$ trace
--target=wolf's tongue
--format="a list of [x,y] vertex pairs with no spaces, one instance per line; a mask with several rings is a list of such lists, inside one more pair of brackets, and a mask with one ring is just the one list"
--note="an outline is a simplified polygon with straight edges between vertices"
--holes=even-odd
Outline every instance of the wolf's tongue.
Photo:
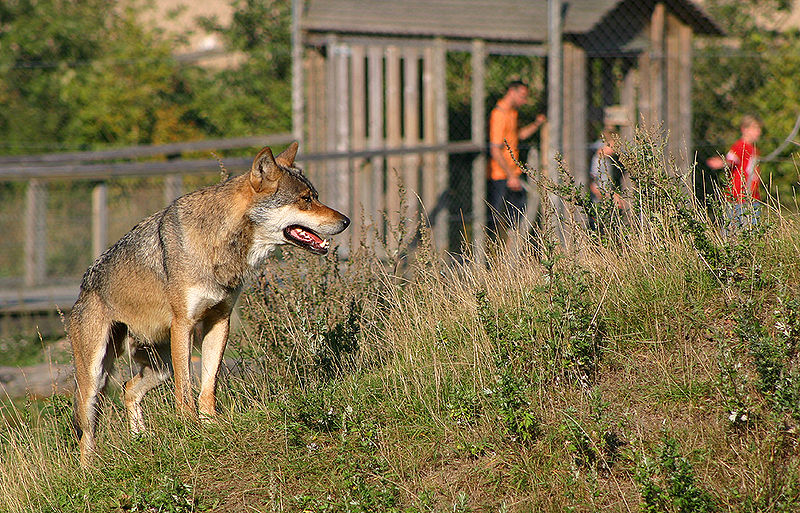
[[303,241],[316,246],[322,244],[323,240],[314,234],[303,229],[299,227],[293,227],[290,231],[290,235],[298,240]]

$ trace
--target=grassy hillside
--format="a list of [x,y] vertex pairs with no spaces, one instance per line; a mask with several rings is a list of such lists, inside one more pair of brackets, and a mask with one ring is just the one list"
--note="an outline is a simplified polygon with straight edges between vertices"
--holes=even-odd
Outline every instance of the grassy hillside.
[[[0,431],[0,511],[217,511],[408,512],[551,511],[797,511],[800,507],[800,236],[794,216],[764,208],[759,226],[739,230],[687,199],[681,179],[671,177],[660,144],[643,135],[622,152],[633,181],[625,220],[609,206],[600,214],[607,228],[603,235],[589,234],[565,222],[559,238],[552,223],[535,240],[491,247],[487,264],[468,258],[459,261],[431,251],[426,232],[380,259],[363,247],[341,266],[336,259],[289,252],[269,268],[243,300],[244,330],[231,343],[247,372],[226,377],[220,386],[222,412],[216,424],[202,425],[175,416],[167,387],[145,400],[150,436],[131,440],[117,392],[110,395],[101,423],[100,460],[93,470],[81,471],[69,426],[69,398],[16,407]],[[568,221],[583,198],[568,183],[559,187]]]

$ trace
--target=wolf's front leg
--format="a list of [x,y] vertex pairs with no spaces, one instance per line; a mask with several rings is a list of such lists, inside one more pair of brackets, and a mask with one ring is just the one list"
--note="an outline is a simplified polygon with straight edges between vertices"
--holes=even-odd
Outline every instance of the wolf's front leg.
[[205,335],[202,342],[202,365],[201,388],[199,396],[199,414],[201,420],[209,420],[216,415],[215,398],[218,372],[223,356],[229,333],[230,319],[229,315],[208,320],[203,323]]
[[192,391],[191,380],[190,362],[192,345],[191,338],[194,323],[186,318],[179,318],[175,316],[171,325],[171,353],[174,373],[176,409],[180,413],[192,417],[196,417],[195,404]]

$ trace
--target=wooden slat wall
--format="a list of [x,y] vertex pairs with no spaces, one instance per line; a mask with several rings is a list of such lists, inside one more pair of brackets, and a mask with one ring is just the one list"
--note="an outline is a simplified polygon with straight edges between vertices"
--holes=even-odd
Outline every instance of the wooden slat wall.
[[[325,40],[327,58],[314,51],[308,52],[306,117],[309,121],[308,140],[324,142],[308,145],[312,150],[332,152],[389,148],[408,148],[448,143],[445,66],[446,48],[441,40],[431,40],[426,47],[419,44],[352,44],[330,33]],[[321,176],[315,176],[322,196],[338,198],[333,205],[348,213],[353,221],[351,243],[355,244],[363,235],[370,247],[378,247],[376,236],[391,247],[394,233],[386,233],[390,226],[393,231],[409,219],[416,220],[421,212],[435,215],[434,240],[446,248],[448,214],[443,198],[448,185],[447,154],[429,152],[424,154],[393,155],[334,161],[318,169],[312,162],[307,165]],[[401,183],[405,192],[404,198],[400,196]],[[475,124],[484,131],[483,122]]]

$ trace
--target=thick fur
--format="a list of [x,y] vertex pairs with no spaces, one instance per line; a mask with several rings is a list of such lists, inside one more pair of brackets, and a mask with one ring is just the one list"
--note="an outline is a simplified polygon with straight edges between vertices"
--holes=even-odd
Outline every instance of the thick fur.
[[217,374],[228,337],[230,314],[247,278],[278,245],[291,243],[321,254],[327,251],[327,238],[344,230],[350,222],[346,216],[320,203],[315,188],[294,165],[296,142],[275,158],[268,147],[261,150],[248,173],[180,197],[164,209],[143,220],[95,261],[84,275],[79,296],[69,316],[68,335],[73,350],[76,384],[74,420],[80,443],[82,465],[88,465],[95,450],[95,435],[100,408],[98,395],[102,393],[115,358],[128,351],[140,370],[124,385],[124,400],[133,433],[145,430],[140,401],[147,392],[164,381],[174,372],[176,405],[180,412],[196,416],[190,373],[190,355],[193,342],[202,343],[202,371],[198,401],[201,420],[215,416],[215,393]]

